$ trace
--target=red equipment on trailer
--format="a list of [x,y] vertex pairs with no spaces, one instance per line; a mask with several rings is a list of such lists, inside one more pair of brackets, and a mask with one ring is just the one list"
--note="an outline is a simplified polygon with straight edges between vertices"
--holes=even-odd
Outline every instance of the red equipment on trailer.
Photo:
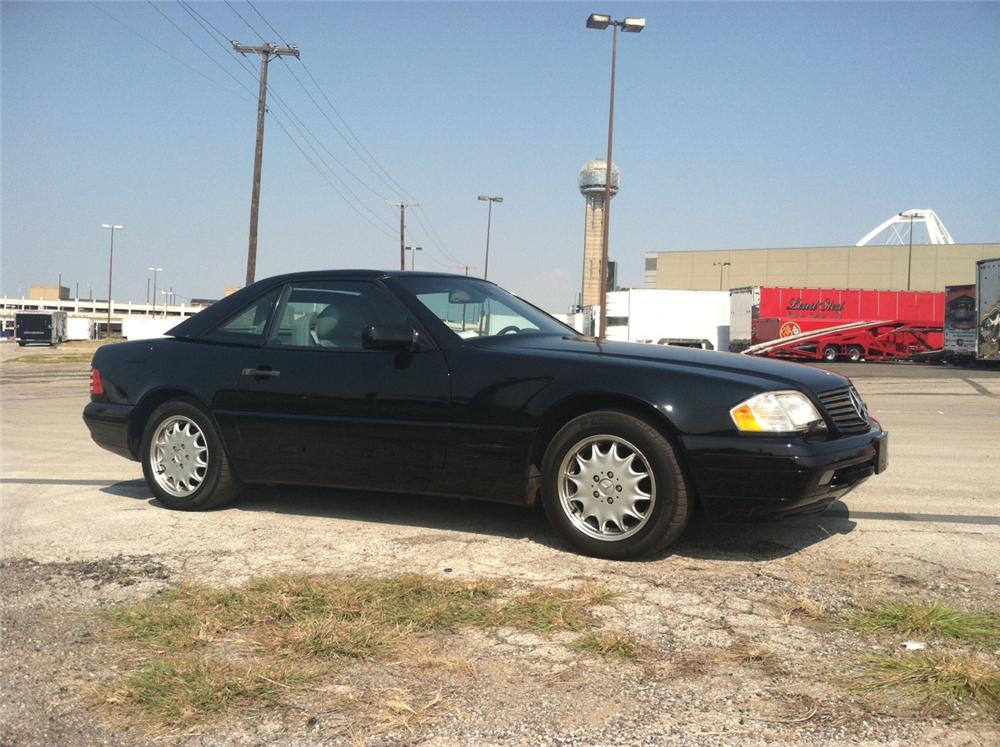
[[941,326],[915,324],[899,320],[892,321],[856,322],[778,338],[752,346],[744,350],[744,354],[803,360],[820,360],[833,361],[840,357],[845,357],[852,361],[869,360],[886,360],[904,358],[940,349],[943,343],[943,330]]
[[806,360],[867,359],[882,360],[905,357],[941,348],[943,344],[943,324],[944,294],[939,292],[791,287],[748,287],[731,290],[731,350],[753,354]]

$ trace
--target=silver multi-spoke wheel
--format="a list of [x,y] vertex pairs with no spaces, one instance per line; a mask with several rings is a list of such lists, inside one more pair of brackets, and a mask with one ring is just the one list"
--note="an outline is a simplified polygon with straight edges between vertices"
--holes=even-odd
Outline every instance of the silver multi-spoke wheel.
[[159,487],[171,495],[180,498],[188,497],[198,489],[204,481],[208,470],[209,451],[205,435],[196,422],[185,416],[175,416],[164,419],[155,430],[149,445],[150,464],[154,478]]
[[646,525],[652,513],[656,499],[655,479],[648,461],[636,446],[619,437],[611,435],[594,435],[581,440],[567,451],[559,470],[558,491],[561,507],[575,528],[589,537],[604,541],[619,541],[634,535]]

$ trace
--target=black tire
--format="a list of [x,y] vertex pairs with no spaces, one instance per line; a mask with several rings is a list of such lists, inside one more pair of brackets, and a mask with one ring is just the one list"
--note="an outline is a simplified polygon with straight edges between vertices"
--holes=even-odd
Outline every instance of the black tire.
[[[691,509],[687,486],[672,444],[662,432],[642,418],[617,410],[602,410],[577,417],[560,429],[547,447],[542,464],[543,483],[542,503],[551,525],[578,551],[589,556],[618,560],[636,559],[660,552],[677,539],[687,526]],[[603,435],[612,436],[633,445],[648,465],[655,487],[650,491],[654,497],[644,523],[630,530],[631,534],[620,539],[600,539],[593,536],[571,519],[560,495],[563,463],[578,446],[589,438]]]
[[[222,505],[234,499],[239,491],[239,483],[231,470],[226,452],[214,423],[195,401],[188,399],[174,399],[166,402],[157,407],[150,416],[144,428],[139,455],[146,481],[156,498],[166,507],[175,510],[204,510]],[[197,487],[188,494],[181,496],[171,494],[158,481],[154,473],[153,458],[151,447],[153,438],[160,425],[173,418],[185,418],[193,422],[202,433],[207,451],[207,466],[203,477]]]
[[826,346],[823,351],[823,359],[828,362],[835,362],[839,354],[839,351],[837,347],[832,345]]
[[848,359],[853,362],[858,362],[862,360],[864,353],[863,347],[856,345],[852,345],[848,347],[847,354]]

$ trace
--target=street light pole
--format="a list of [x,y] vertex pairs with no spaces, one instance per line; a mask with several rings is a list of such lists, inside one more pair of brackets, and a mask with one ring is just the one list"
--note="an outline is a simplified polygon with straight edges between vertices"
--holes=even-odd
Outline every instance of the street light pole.
[[723,290],[723,271],[725,267],[731,266],[731,262],[714,262],[713,266],[720,266],[720,272],[719,291]]
[[602,242],[602,250],[600,274],[600,310],[599,339],[605,339],[607,323],[607,292],[609,260],[609,238],[613,143],[614,110],[616,74],[617,41],[619,28],[626,32],[637,33],[645,29],[645,19],[628,17],[621,21],[615,21],[608,14],[591,14],[587,20],[587,28],[605,30],[609,25],[613,27],[613,42],[612,51],[607,155],[605,170],[605,189],[603,211]]
[[415,255],[417,251],[422,251],[422,247],[416,247],[406,246],[405,250],[411,252],[411,271],[414,271],[415,267]]
[[907,291],[911,290],[912,258],[913,234],[913,221],[916,216],[914,211],[907,212],[902,212],[898,213],[899,216],[904,218],[908,217],[910,222],[908,239],[909,239],[908,261],[907,280]]
[[484,279],[488,279],[488,264],[491,228],[491,221],[492,205],[495,203],[502,203],[504,198],[501,196],[478,195],[478,201],[488,201],[488,219],[486,239],[486,248],[484,268]]
[[157,306],[156,297],[156,293],[158,273],[163,271],[163,268],[155,267],[148,267],[148,270],[153,272],[153,295],[152,299],[153,303],[153,316],[155,317],[156,308]]
[[113,261],[113,257],[114,235],[116,230],[122,230],[124,226],[116,224],[102,224],[101,228],[111,230],[110,239],[109,272],[108,288],[107,311],[107,324],[105,337],[109,339],[111,331],[111,308]]

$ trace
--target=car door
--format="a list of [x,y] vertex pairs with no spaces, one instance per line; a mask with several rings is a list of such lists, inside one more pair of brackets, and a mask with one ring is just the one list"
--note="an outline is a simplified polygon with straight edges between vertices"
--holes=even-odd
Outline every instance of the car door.
[[241,371],[237,397],[241,460],[239,470],[248,480],[422,492],[438,492],[447,448],[450,399],[448,367],[442,353],[423,337],[412,351],[367,350],[362,341],[366,327],[418,326],[402,305],[379,283],[368,280],[332,280],[292,282],[286,286],[264,345],[256,351],[255,362]]

